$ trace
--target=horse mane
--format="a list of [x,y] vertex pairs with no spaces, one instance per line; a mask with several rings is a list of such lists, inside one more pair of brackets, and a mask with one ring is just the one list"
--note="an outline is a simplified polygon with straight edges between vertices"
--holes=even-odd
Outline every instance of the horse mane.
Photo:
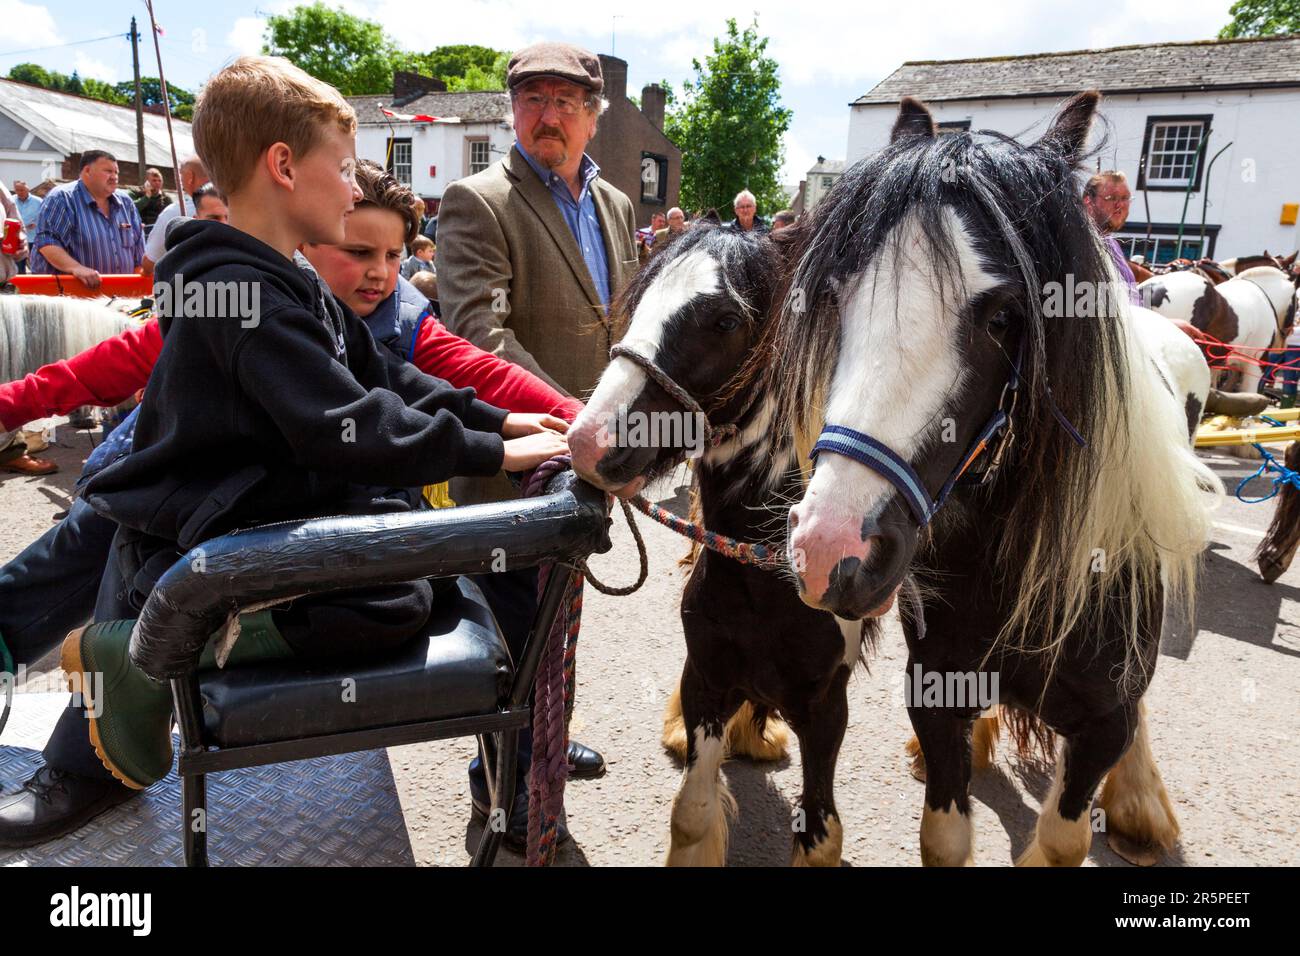
[[[848,170],[813,213],[810,232],[780,310],[774,350],[779,364],[772,372],[780,426],[793,432],[802,457],[820,432],[831,376],[838,359],[840,324],[837,289],[863,273],[906,219],[914,219],[928,241],[923,249],[893,247],[894,281],[913,257],[926,257],[941,296],[962,292],[958,253],[945,210],[954,208],[970,229],[986,267],[997,268],[1017,291],[1009,309],[1025,347],[1013,452],[988,491],[1003,506],[989,526],[990,584],[1004,594],[1011,611],[998,639],[1021,650],[1048,654],[1051,669],[1071,634],[1102,635],[1121,607],[1129,643],[1123,678],[1136,677],[1143,649],[1138,642],[1147,613],[1159,614],[1162,577],[1172,599],[1192,601],[1198,557],[1209,529],[1201,493],[1214,479],[1189,448],[1179,402],[1170,403],[1138,342],[1126,300],[1114,301],[1095,319],[1044,316],[1043,289],[1051,282],[1117,289],[1115,269],[1080,201],[1076,173],[1087,156],[1066,147],[1070,137],[1059,124],[1033,146],[992,131],[904,135]],[[1080,431],[1087,447],[1077,447],[1057,423],[1053,405]],[[953,395],[947,413],[960,412]]]
[[127,314],[109,305],[110,299],[82,299],[60,296],[18,295],[0,295],[0,381],[16,381],[48,364],[69,358],[137,324]]

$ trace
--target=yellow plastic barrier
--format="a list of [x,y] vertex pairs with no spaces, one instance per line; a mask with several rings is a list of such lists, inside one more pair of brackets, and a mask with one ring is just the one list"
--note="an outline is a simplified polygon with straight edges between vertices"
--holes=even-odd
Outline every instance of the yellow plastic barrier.
[[1259,443],[1282,442],[1300,439],[1300,408],[1272,410],[1264,414],[1277,421],[1297,424],[1275,426],[1256,418],[1240,418],[1224,415],[1217,415],[1205,421],[1199,426],[1194,445],[1198,447],[1219,447]]

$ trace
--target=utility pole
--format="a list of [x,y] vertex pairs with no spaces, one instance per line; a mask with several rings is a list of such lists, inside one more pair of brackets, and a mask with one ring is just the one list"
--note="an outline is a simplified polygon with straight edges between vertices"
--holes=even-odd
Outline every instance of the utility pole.
[[146,166],[143,118],[143,109],[138,44],[139,37],[136,20],[133,16],[131,23],[131,38],[133,58],[136,122],[139,185],[143,185]]

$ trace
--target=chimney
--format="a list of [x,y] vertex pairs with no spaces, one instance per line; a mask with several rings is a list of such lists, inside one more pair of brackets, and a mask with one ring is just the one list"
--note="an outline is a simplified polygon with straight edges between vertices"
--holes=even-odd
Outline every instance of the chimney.
[[604,82],[604,97],[612,104],[626,98],[627,84],[627,62],[619,58],[603,54],[598,55],[601,66]]
[[393,100],[395,105],[403,105],[427,93],[438,92],[445,92],[447,88],[445,83],[440,79],[408,71],[395,71],[393,77]]
[[664,90],[656,84],[650,84],[643,87],[641,98],[641,111],[654,127],[662,131],[664,122],[666,96]]

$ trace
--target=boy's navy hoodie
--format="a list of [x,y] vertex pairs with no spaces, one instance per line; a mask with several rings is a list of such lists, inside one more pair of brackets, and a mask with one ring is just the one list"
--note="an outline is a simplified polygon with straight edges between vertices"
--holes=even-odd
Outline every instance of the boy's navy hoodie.
[[476,400],[472,389],[458,389],[425,374],[375,342],[363,321],[323,291],[312,276],[259,240],[220,222],[190,221],[174,225],[154,279],[158,283],[258,283],[260,312],[255,327],[247,317],[159,317],[164,344],[146,390],[134,436],[133,453],[94,476],[83,495],[93,509],[120,524],[116,556],[135,604],[143,602],[156,581],[181,553],[209,538],[243,527],[287,519],[406,510],[406,501],[375,488],[405,488],[444,481],[451,476],[490,476],[500,469],[505,451],[500,434],[507,412]]

